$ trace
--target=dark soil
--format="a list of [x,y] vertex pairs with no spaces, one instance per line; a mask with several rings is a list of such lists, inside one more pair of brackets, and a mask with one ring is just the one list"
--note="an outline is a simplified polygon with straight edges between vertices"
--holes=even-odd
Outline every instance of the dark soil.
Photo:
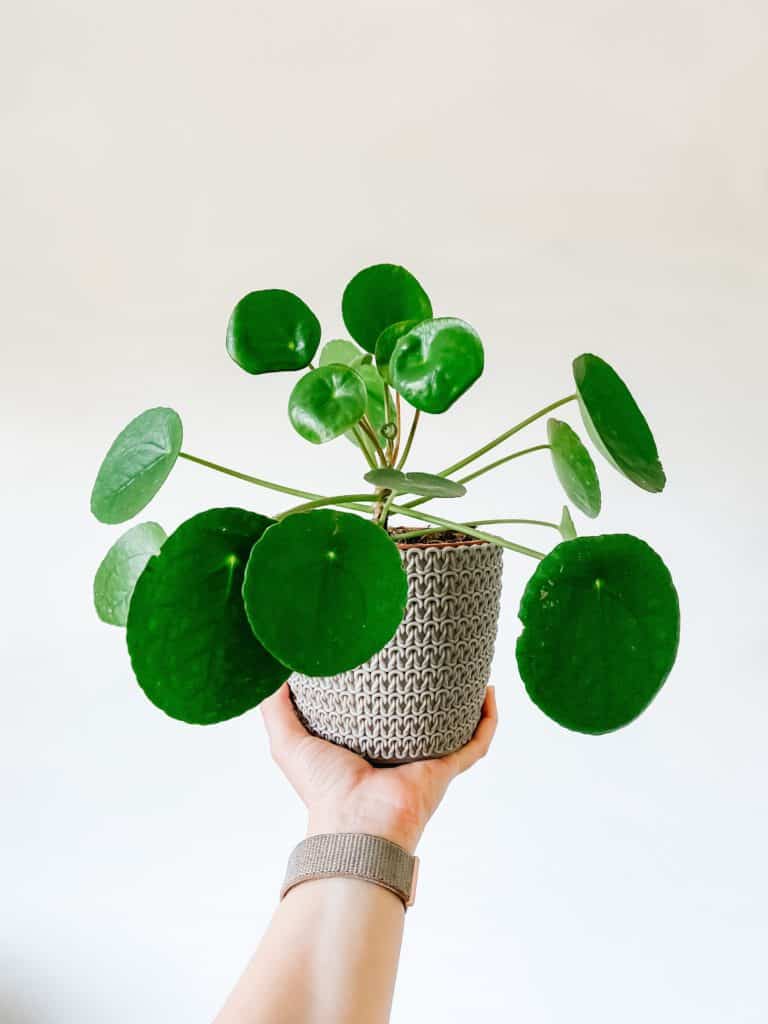
[[[433,533],[429,533],[425,536],[412,536],[401,541],[397,539],[399,533],[411,532],[415,527],[390,527],[388,533],[395,542],[403,546],[416,545],[420,546],[429,545],[440,545],[462,543],[483,543],[473,538],[457,531],[449,530]],[[424,528],[428,531],[429,527]]]

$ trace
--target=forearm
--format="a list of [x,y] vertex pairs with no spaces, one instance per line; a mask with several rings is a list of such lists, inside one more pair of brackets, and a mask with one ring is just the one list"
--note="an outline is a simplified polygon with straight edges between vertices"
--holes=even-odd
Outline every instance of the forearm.
[[384,1024],[388,1021],[403,931],[404,907],[399,897],[377,885],[356,879],[332,878],[307,881],[293,888],[281,902],[258,949],[215,1024],[328,1024]]

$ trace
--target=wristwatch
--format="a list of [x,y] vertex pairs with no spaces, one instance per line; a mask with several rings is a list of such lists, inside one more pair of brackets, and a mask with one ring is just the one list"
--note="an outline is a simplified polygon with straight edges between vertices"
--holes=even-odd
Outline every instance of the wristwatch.
[[309,836],[295,847],[290,856],[285,877],[280,894],[281,899],[295,886],[305,881],[330,877],[343,877],[358,878],[384,887],[399,897],[406,908],[414,904],[419,859],[386,838],[363,833],[329,833]]

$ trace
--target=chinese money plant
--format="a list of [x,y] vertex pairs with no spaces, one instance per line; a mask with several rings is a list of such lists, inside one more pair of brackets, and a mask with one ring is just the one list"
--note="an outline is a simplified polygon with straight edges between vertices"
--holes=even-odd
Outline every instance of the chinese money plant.
[[[243,508],[211,508],[185,521],[168,537],[156,522],[136,524],[115,542],[97,571],[94,587],[96,609],[103,621],[127,627],[127,644],[134,672],[147,697],[170,716],[190,723],[211,724],[242,714],[273,692],[295,671],[314,676],[332,675],[364,663],[390,640],[402,619],[407,597],[407,580],[396,543],[418,542],[445,531],[487,541],[537,562],[520,602],[521,631],[515,646],[520,675],[532,700],[551,718],[570,729],[598,735],[624,726],[646,708],[662,686],[675,660],[679,631],[678,599],[668,568],[648,543],[628,534],[577,536],[567,505],[558,521],[506,517],[503,507],[478,520],[425,511],[435,499],[459,499],[475,479],[538,451],[546,451],[569,502],[589,519],[599,516],[602,494],[593,458],[575,430],[559,416],[577,409],[592,445],[611,467],[645,492],[662,492],[666,479],[649,426],[624,382],[609,364],[590,352],[574,358],[572,391],[507,428],[479,448],[442,467],[406,468],[416,435],[463,396],[484,371],[484,347],[476,330],[460,318],[434,315],[430,299],[418,281],[401,266],[382,264],[363,269],[343,292],[342,315],[350,337],[321,343],[321,326],[311,309],[293,293],[279,289],[250,292],[236,304],[227,326],[226,347],[231,358],[248,374],[298,373],[286,410],[293,429],[314,446],[343,437],[354,443],[363,472],[352,475],[351,493],[326,495],[232,470],[182,450],[182,421],[174,409],[153,407],[133,419],[115,439],[99,470],[91,498],[92,513],[103,523],[119,525],[140,513],[160,489],[179,458],[295,499],[276,517]],[[543,552],[498,534],[535,525],[555,532],[554,546]],[[535,443],[480,462],[527,428],[544,420],[545,432]]]

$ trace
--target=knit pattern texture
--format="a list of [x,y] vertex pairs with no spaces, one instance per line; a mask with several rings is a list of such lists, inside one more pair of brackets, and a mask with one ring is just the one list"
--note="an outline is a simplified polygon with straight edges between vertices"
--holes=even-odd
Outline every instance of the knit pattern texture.
[[500,547],[484,542],[460,542],[441,546],[403,546],[400,550],[409,581],[409,595],[404,617],[393,639],[366,663],[350,671],[328,677],[311,677],[296,673],[288,681],[299,716],[310,732],[354,751],[376,764],[395,764],[442,756],[459,748],[469,741],[478,723],[491,668],[499,614],[503,555]]

